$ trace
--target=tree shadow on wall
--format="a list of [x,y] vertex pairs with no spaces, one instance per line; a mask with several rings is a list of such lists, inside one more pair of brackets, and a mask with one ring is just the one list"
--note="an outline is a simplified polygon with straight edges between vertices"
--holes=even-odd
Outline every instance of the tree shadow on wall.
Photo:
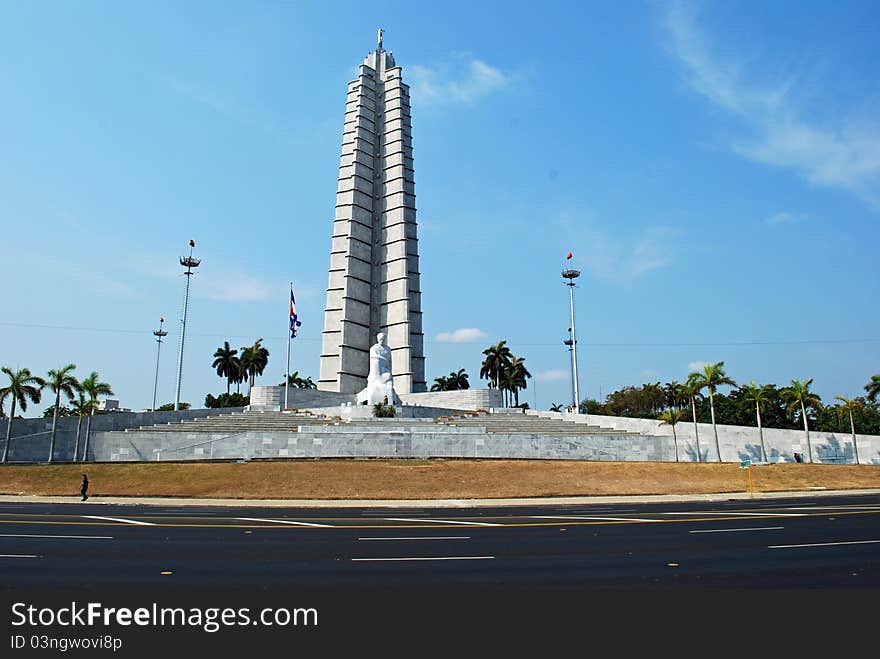
[[689,457],[691,462],[708,462],[708,455],[709,451],[708,447],[705,449],[703,451],[701,446],[700,459],[697,458],[697,453],[694,447],[688,444],[685,449],[685,455]]
[[841,464],[853,462],[854,456],[851,443],[841,447],[840,441],[836,437],[832,437],[824,444],[815,446],[816,454],[819,460],[823,463],[832,463]]

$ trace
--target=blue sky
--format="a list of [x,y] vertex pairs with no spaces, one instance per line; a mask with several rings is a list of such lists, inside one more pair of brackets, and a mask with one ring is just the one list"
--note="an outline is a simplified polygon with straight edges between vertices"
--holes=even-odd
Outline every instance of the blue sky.
[[691,366],[724,359],[730,377],[780,385],[810,376],[822,398],[857,394],[880,366],[877,256],[880,215],[880,41],[880,10],[875,2],[332,3],[254,2],[0,2],[0,232],[6,284],[0,309],[0,363],[41,373],[73,361],[81,376],[97,369],[127,408],[150,406],[156,351],[152,333],[162,315],[170,332],[160,364],[159,403],[173,401],[183,282],[177,260],[192,237],[203,263],[193,281],[181,399],[200,406],[206,393],[225,388],[210,368],[213,351],[226,339],[238,347],[263,336],[272,356],[262,384],[283,380],[288,281],[293,280],[303,327],[294,344],[294,368],[316,380],[346,84],[374,43],[378,25],[412,89],[414,148],[428,379],[465,367],[477,386],[481,350],[504,338],[535,375],[522,399],[541,408],[569,400],[568,295],[559,273],[568,250],[583,273],[576,294],[581,396],[598,397],[627,384],[685,379]]

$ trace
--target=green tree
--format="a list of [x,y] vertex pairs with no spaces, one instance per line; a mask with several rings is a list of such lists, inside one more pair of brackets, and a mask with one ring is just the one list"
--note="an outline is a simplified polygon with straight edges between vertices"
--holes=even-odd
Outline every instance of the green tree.
[[864,404],[859,398],[851,399],[841,396],[835,396],[834,398],[842,403],[837,409],[838,416],[848,415],[849,419],[854,456],[854,464],[859,464],[859,460],[854,420],[853,415],[853,411],[862,411],[864,408]]
[[499,388],[502,375],[511,359],[512,354],[504,339],[484,350],[482,353],[485,357],[481,365],[480,378],[489,380],[489,388]]
[[[288,385],[293,388],[310,389],[316,389],[317,385],[313,381],[310,376],[303,378],[299,376],[298,371],[294,371],[288,375]],[[283,382],[278,386],[284,386],[284,382]]]
[[261,338],[255,341],[253,345],[241,348],[240,364],[241,368],[241,374],[249,377],[249,393],[255,382],[255,377],[262,374],[268,363],[269,353],[268,349],[262,346],[263,339]]
[[771,388],[766,385],[759,386],[752,380],[749,384],[740,386],[739,389],[742,395],[744,401],[754,404],[757,423],[759,433],[762,456],[764,463],[768,460],[765,446],[761,416],[761,407],[769,403],[771,395]]
[[686,418],[686,412],[683,410],[678,410],[674,408],[669,408],[661,413],[658,418],[660,421],[660,425],[670,425],[672,429],[674,439],[675,461],[679,463],[679,455],[675,425]]
[[527,378],[533,377],[524,365],[525,358],[513,356],[508,364],[505,375],[505,381],[509,390],[514,396],[514,406],[519,407],[518,392],[527,388]]
[[880,395],[880,374],[872,376],[871,380],[864,388],[867,393],[867,400],[875,403]]
[[63,393],[68,400],[73,400],[80,388],[80,384],[76,377],[72,375],[72,371],[76,368],[75,364],[71,363],[57,370],[49,370],[47,374],[46,386],[55,393],[55,400],[49,451],[48,462],[52,463],[54,460],[57,420],[61,406],[61,397]]
[[450,390],[465,390],[470,388],[469,381],[469,377],[464,368],[451,372],[447,378],[447,385]]
[[77,398],[71,403],[71,411],[78,416],[78,421],[73,456],[73,461],[76,462],[78,458],[82,424],[83,418],[91,415],[96,407],[97,403],[94,399],[87,398],[81,387],[77,393]]
[[2,462],[7,462],[11,438],[11,430],[17,405],[20,407],[22,412],[26,412],[29,401],[37,405],[40,401],[42,390],[46,383],[42,378],[32,375],[28,368],[23,368],[13,371],[7,367],[2,367],[0,371],[9,378],[9,385],[0,388],[0,410],[7,398],[11,398],[11,407],[7,423],[5,444],[2,458]]
[[736,386],[736,383],[730,378],[726,376],[724,369],[724,362],[722,361],[712,364],[706,364],[701,371],[694,372],[689,375],[689,379],[693,376],[695,382],[699,385],[700,389],[706,389],[709,393],[709,397],[712,423],[718,461],[721,462],[720,445],[718,437],[714,404],[714,396],[718,387],[723,385]]
[[205,402],[206,408],[218,408],[243,407],[249,405],[249,397],[241,395],[240,393],[222,394],[216,397],[209,393],[206,395]]
[[787,404],[787,410],[790,417],[795,420],[799,412],[804,428],[808,451],[808,461],[812,462],[812,455],[809,430],[807,408],[817,411],[822,409],[821,398],[809,389],[813,381],[813,377],[803,382],[793,379],[790,386],[783,389],[779,392]]
[[97,408],[98,400],[98,396],[106,396],[113,395],[113,391],[108,383],[100,381],[98,372],[93,371],[88,377],[81,382],[81,388],[94,403],[87,418],[86,425],[86,433],[82,458],[83,462],[87,460],[90,437],[90,433],[91,421]]
[[[174,403],[168,403],[162,405],[158,407],[156,411],[174,411]],[[191,404],[187,402],[180,402],[178,410],[186,410],[191,408]]]
[[440,376],[435,379],[430,389],[431,392],[435,392],[446,391],[449,387],[448,378],[444,376]]
[[221,377],[225,377],[227,381],[227,396],[230,392],[231,384],[239,376],[239,363],[238,350],[231,347],[228,341],[225,341],[223,346],[219,347],[213,355],[214,359],[212,366],[216,371],[217,375]]

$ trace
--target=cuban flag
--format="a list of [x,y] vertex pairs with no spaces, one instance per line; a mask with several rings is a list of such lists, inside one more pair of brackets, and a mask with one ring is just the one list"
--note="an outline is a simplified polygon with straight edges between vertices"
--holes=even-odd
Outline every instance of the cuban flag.
[[301,322],[298,320],[296,311],[294,294],[291,287],[290,296],[290,326],[291,338],[296,338],[297,334],[297,328],[301,326]]

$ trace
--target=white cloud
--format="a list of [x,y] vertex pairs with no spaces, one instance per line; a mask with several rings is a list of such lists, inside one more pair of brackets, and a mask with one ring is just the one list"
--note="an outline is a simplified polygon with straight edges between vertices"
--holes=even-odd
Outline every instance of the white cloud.
[[710,37],[699,27],[696,5],[679,2],[671,5],[665,21],[673,52],[684,66],[690,86],[719,108],[739,118],[749,135],[732,142],[729,147],[742,157],[779,168],[792,170],[812,184],[846,191],[874,206],[880,206],[880,124],[875,120],[856,122],[845,112],[836,112],[834,125],[815,125],[803,119],[804,109],[796,106],[793,96],[798,80],[792,77],[761,85],[747,78],[744,63],[732,59],[724,60],[711,52]]
[[535,374],[535,380],[542,382],[549,382],[569,380],[571,377],[570,372],[562,369],[552,369]]
[[789,224],[798,222],[802,220],[803,216],[796,215],[788,212],[780,212],[770,217],[766,218],[765,222],[771,224]]
[[433,68],[422,65],[413,65],[408,68],[408,75],[411,82],[412,96],[421,104],[470,104],[508,85],[510,81],[509,75],[479,59],[471,59],[463,65],[454,66],[442,65]]
[[[611,240],[608,235],[592,226],[586,231],[582,224],[573,223],[571,234],[578,237],[572,240],[575,266],[589,270],[595,277],[607,280],[622,281],[631,281],[651,272],[667,266],[671,261],[676,230],[666,227],[649,227],[633,242],[620,239]],[[589,235],[589,242],[579,246],[579,236]],[[570,224],[565,219],[562,224]]]
[[449,343],[466,343],[484,339],[489,335],[477,328],[461,328],[450,332],[442,332],[435,337],[438,342]]
[[704,367],[710,364],[712,362],[704,361],[693,361],[688,364],[688,373],[696,371],[702,371]]

